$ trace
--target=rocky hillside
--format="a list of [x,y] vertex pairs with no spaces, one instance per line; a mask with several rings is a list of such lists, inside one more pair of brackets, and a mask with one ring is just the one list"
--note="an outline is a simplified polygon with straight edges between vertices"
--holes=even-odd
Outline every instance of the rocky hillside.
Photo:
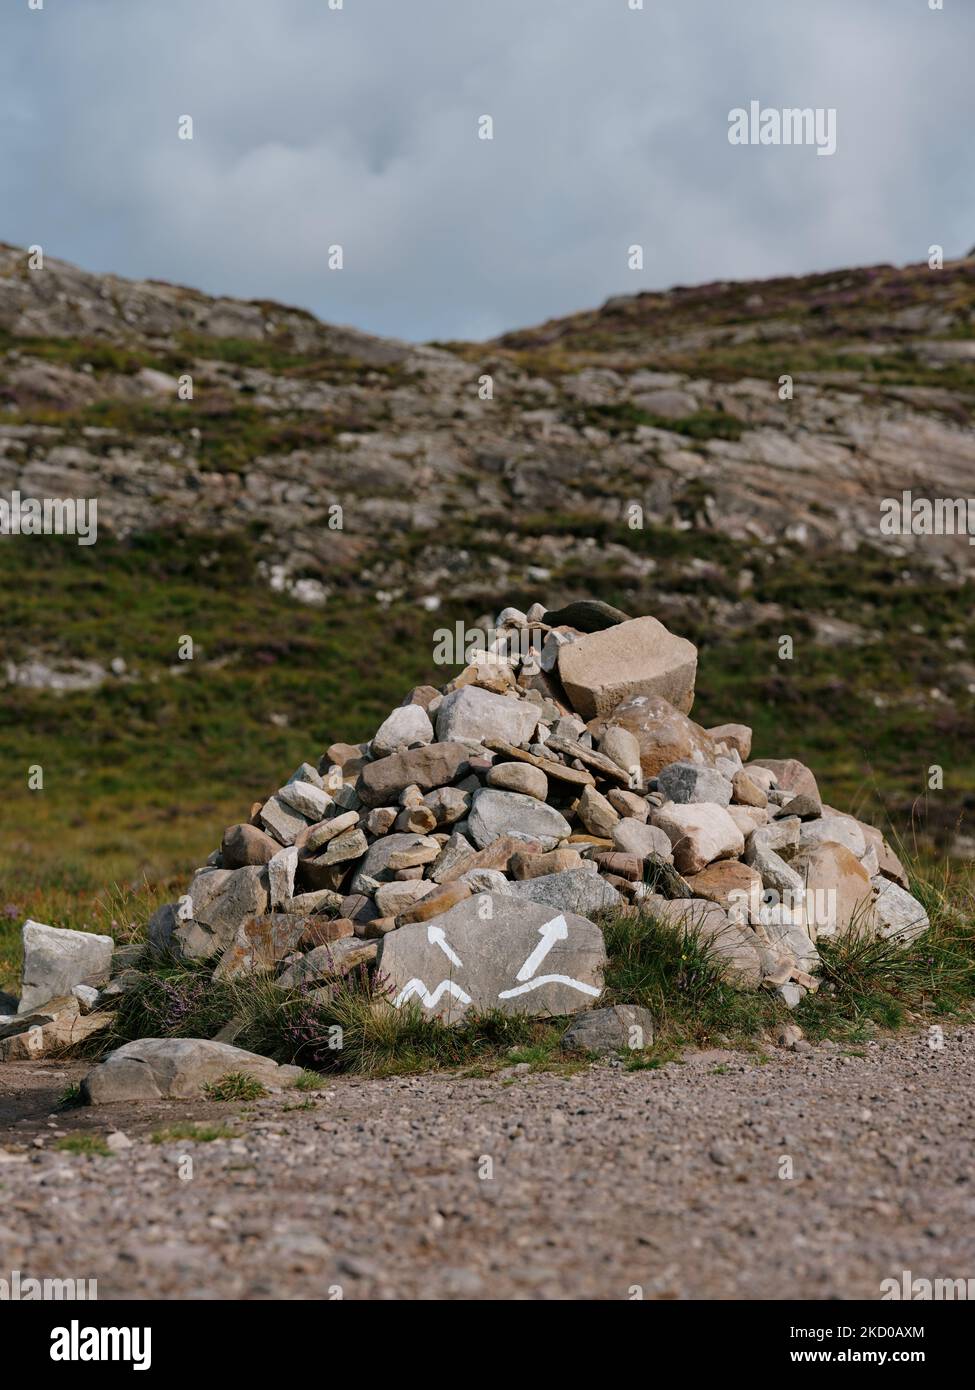
[[[975,550],[964,537],[880,536],[881,501],[906,489],[930,497],[975,497],[975,260],[942,269],[873,267],[802,278],[643,293],[484,344],[409,345],[322,323],[304,310],[86,273],[47,255],[43,270],[29,270],[24,249],[0,245],[0,496],[97,497],[99,542],[0,540],[5,612],[0,648],[0,755],[50,769],[43,800],[13,781],[0,823],[0,880],[32,883],[45,856],[64,874],[67,841],[79,852],[69,881],[186,870],[216,812],[208,797],[240,775],[241,746],[251,795],[326,730],[358,742],[409,685],[446,675],[433,665],[434,629],[483,618],[503,593],[523,608],[594,595],[630,614],[653,614],[709,652],[701,718],[720,724],[735,709],[765,746],[774,737],[823,770],[824,789],[839,805],[879,799],[901,827],[920,817],[938,845],[971,854],[965,819],[975,782]],[[179,663],[176,639],[192,634],[197,660]],[[930,766],[944,767],[944,788],[929,792]],[[794,657],[782,658],[781,636],[793,639]],[[137,782],[140,816],[128,813]]]

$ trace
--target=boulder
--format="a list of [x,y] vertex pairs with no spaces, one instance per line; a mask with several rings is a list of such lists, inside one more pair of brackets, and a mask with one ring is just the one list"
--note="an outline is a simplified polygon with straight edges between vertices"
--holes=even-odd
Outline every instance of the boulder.
[[276,986],[285,990],[338,978],[363,965],[371,964],[376,958],[378,946],[375,940],[363,940],[354,936],[342,938],[316,947],[289,966],[277,977]]
[[[357,869],[350,886],[350,892],[354,894],[365,892],[372,885],[390,880],[399,865],[390,866],[390,860],[404,852],[437,844],[423,835],[411,833],[397,834],[388,835],[375,841],[367,850]],[[436,854],[442,853],[437,846]]]
[[437,713],[437,738],[443,742],[451,740],[465,740],[482,743],[487,739],[503,740],[516,745],[529,744],[538,724],[540,709],[534,702],[496,694],[473,685],[466,685],[460,689],[444,697]]
[[420,703],[407,703],[394,710],[380,726],[373,737],[370,750],[373,757],[379,759],[396,753],[399,749],[432,743],[434,736],[433,726],[425,709]]
[[221,868],[232,869],[265,864],[282,848],[278,841],[255,826],[244,823],[228,827],[224,833],[221,846]]
[[654,1023],[652,1015],[645,1008],[629,1005],[617,1005],[582,1013],[576,1017],[561,1040],[563,1048],[590,1052],[599,1055],[642,1050],[652,1045],[654,1038]]
[[268,867],[251,866],[232,871],[206,869],[197,873],[191,884],[180,922],[173,935],[172,949],[184,959],[206,959],[226,947],[233,938],[239,926],[245,919],[266,914],[269,906]]
[[609,724],[604,729],[599,741],[599,751],[605,756],[609,758],[636,781],[641,780],[642,774],[640,758],[640,745],[634,733],[620,725]]
[[297,1078],[302,1069],[291,1066],[281,1066],[265,1057],[216,1041],[181,1038],[147,1038],[125,1044],[111,1052],[106,1059],[88,1072],[81,1083],[84,1098],[88,1104],[107,1104],[131,1101],[153,1101],[166,1098],[187,1098],[201,1095],[205,1086],[230,1073],[242,1073],[270,1088],[280,1088]]
[[481,894],[460,903],[433,921],[400,927],[382,939],[378,964],[392,1007],[414,1004],[426,1016],[456,1024],[471,1010],[558,1017],[591,1007],[601,994],[606,956],[601,930],[585,918],[505,895]]
[[578,800],[576,815],[589,833],[597,837],[611,839],[613,831],[620,821],[620,816],[606,797],[592,787],[586,786]]
[[695,898],[706,899],[722,907],[728,913],[730,921],[745,924],[758,919],[762,901],[763,881],[756,869],[734,860],[722,860],[711,864],[700,872],[690,876],[686,880]]
[[485,788],[474,794],[468,823],[470,836],[479,848],[483,849],[499,838],[506,836],[538,842],[543,849],[550,850],[571,834],[571,827],[564,817],[552,807],[532,797],[511,792]]
[[494,764],[488,772],[486,780],[488,786],[497,789],[511,791],[545,801],[548,794],[548,780],[544,772],[536,766],[522,762],[503,762]]
[[927,912],[919,901],[895,882],[878,873],[870,880],[877,894],[874,909],[880,935],[885,938],[895,938],[899,944],[908,944],[931,927]]
[[660,696],[686,715],[693,703],[698,652],[692,643],[671,633],[653,617],[642,617],[623,622],[601,631],[590,634],[559,648],[558,673],[573,707],[585,718],[609,717],[620,703],[636,696]]
[[744,837],[732,818],[724,808],[713,803],[699,803],[681,804],[667,802],[652,813],[652,823],[665,832],[671,842],[675,868],[683,875],[698,873],[715,860],[739,856],[744,851]]
[[719,962],[729,982],[741,988],[756,989],[766,977],[761,939],[749,928],[729,921],[725,912],[715,904],[698,899],[668,900],[655,896],[646,905],[657,919],[682,930],[705,945],[710,955]]
[[650,855],[657,855],[670,862],[672,855],[670,840],[664,831],[659,827],[628,817],[621,820],[613,827],[611,836],[614,848],[622,853],[645,858]]
[[640,750],[640,764],[645,777],[657,776],[662,768],[676,761],[690,761],[713,767],[715,759],[714,746],[705,731],[663,698],[639,695],[618,704],[605,722],[595,726],[595,732],[607,725],[619,726],[632,732],[637,739]]
[[814,941],[824,936],[841,935],[853,932],[857,935],[874,935],[879,925],[873,906],[874,891],[869,875],[852,852],[843,844],[826,842],[797,853],[790,865],[803,880],[806,909],[807,931]]
[[554,909],[586,916],[621,906],[623,902],[621,894],[596,871],[583,867],[517,881],[510,883],[511,895],[525,900],[546,905]]
[[79,984],[99,985],[106,982],[110,974],[114,941],[110,936],[53,927],[28,919],[22,927],[23,962],[21,995],[18,1014],[30,1013],[54,998],[71,995],[72,988]]
[[396,753],[365,765],[359,775],[357,786],[359,796],[366,807],[381,807],[395,804],[404,788],[415,784],[422,794],[447,785],[465,772],[471,753],[469,744],[457,742],[438,742],[400,753]]

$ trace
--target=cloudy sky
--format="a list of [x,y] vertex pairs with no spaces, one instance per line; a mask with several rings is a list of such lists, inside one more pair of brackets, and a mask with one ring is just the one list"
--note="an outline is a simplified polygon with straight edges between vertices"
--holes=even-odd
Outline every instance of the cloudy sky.
[[[609,295],[724,278],[759,277],[853,264],[923,260],[933,242],[958,256],[975,244],[975,191],[971,168],[975,2],[951,0],[932,12],[928,0],[642,0],[506,0],[341,0],[227,0],[42,0],[1,1],[0,10],[0,240],[32,245],[97,271],[166,279],[244,297],[269,297],[305,306],[327,319],[411,339],[482,337],[600,303]],[[807,147],[735,147],[728,143],[728,112],[756,100],[766,107],[837,108],[837,152],[828,158]],[[328,247],[343,246],[344,270],[328,270]],[[627,248],[644,246],[643,270],[628,269]],[[494,140],[478,140],[478,118],[493,117]],[[182,115],[194,117],[193,141],[177,138]]]

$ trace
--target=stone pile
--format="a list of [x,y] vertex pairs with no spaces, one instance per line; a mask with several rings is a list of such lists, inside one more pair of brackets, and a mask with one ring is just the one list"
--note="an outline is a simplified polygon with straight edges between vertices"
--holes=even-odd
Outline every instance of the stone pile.
[[[879,830],[823,803],[813,771],[793,758],[752,757],[750,728],[732,723],[706,729],[692,721],[697,650],[651,617],[632,618],[593,600],[555,611],[504,609],[484,647],[468,652],[467,667],[443,689],[416,687],[365,744],[332,744],[316,767],[306,763],[223,835],[221,846],[196,873],[184,897],[156,913],[149,926],[151,952],[211,964],[215,978],[270,972],[282,988],[320,989],[359,966],[369,966],[393,1008],[409,1003],[449,1023],[488,1008],[555,1016],[593,1009],[601,997],[606,953],[598,914],[646,912],[702,935],[740,988],[774,988],[791,1007],[817,985],[818,939],[851,931],[909,939],[929,926],[923,908],[908,892],[905,871]],[[0,1049],[17,1042],[24,1018],[45,1019],[57,1000],[82,1021],[100,990],[119,992],[133,976],[130,961],[112,963],[111,941],[29,924],[25,929],[25,984],[19,1014],[0,1024]],[[628,1026],[619,1007],[593,1025],[602,1029]]]

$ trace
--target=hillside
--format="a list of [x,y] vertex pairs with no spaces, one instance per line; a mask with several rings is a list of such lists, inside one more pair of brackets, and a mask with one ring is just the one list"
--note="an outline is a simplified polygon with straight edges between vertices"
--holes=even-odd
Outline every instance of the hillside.
[[[66,915],[114,879],[164,881],[203,860],[213,823],[237,819],[289,759],[316,756],[328,740],[364,737],[408,685],[433,675],[434,629],[480,618],[500,601],[554,604],[590,593],[632,613],[651,612],[711,653],[696,709],[704,723],[748,716],[767,754],[781,743],[825,769],[830,794],[862,806],[879,801],[900,828],[917,818],[923,845],[969,858],[973,844],[963,816],[975,806],[975,551],[964,537],[880,536],[880,501],[906,489],[930,497],[975,497],[975,261],[929,269],[873,267],[793,279],[643,293],[484,344],[408,345],[325,324],[298,308],[218,298],[167,284],[94,276],[48,257],[42,271],[28,271],[24,250],[0,245],[0,495],[98,497],[98,545],[80,548],[71,538],[9,537],[0,541],[4,599],[0,676],[0,750],[5,771],[0,830],[0,910],[53,893]],[[45,767],[44,793],[27,790],[27,767]],[[944,790],[927,791],[928,769],[944,767]],[[179,638],[194,636],[194,661],[179,662]],[[795,639],[794,660],[778,659],[782,634]],[[178,380],[190,375],[194,399],[178,399]],[[783,374],[794,379],[794,399],[779,399]]]

